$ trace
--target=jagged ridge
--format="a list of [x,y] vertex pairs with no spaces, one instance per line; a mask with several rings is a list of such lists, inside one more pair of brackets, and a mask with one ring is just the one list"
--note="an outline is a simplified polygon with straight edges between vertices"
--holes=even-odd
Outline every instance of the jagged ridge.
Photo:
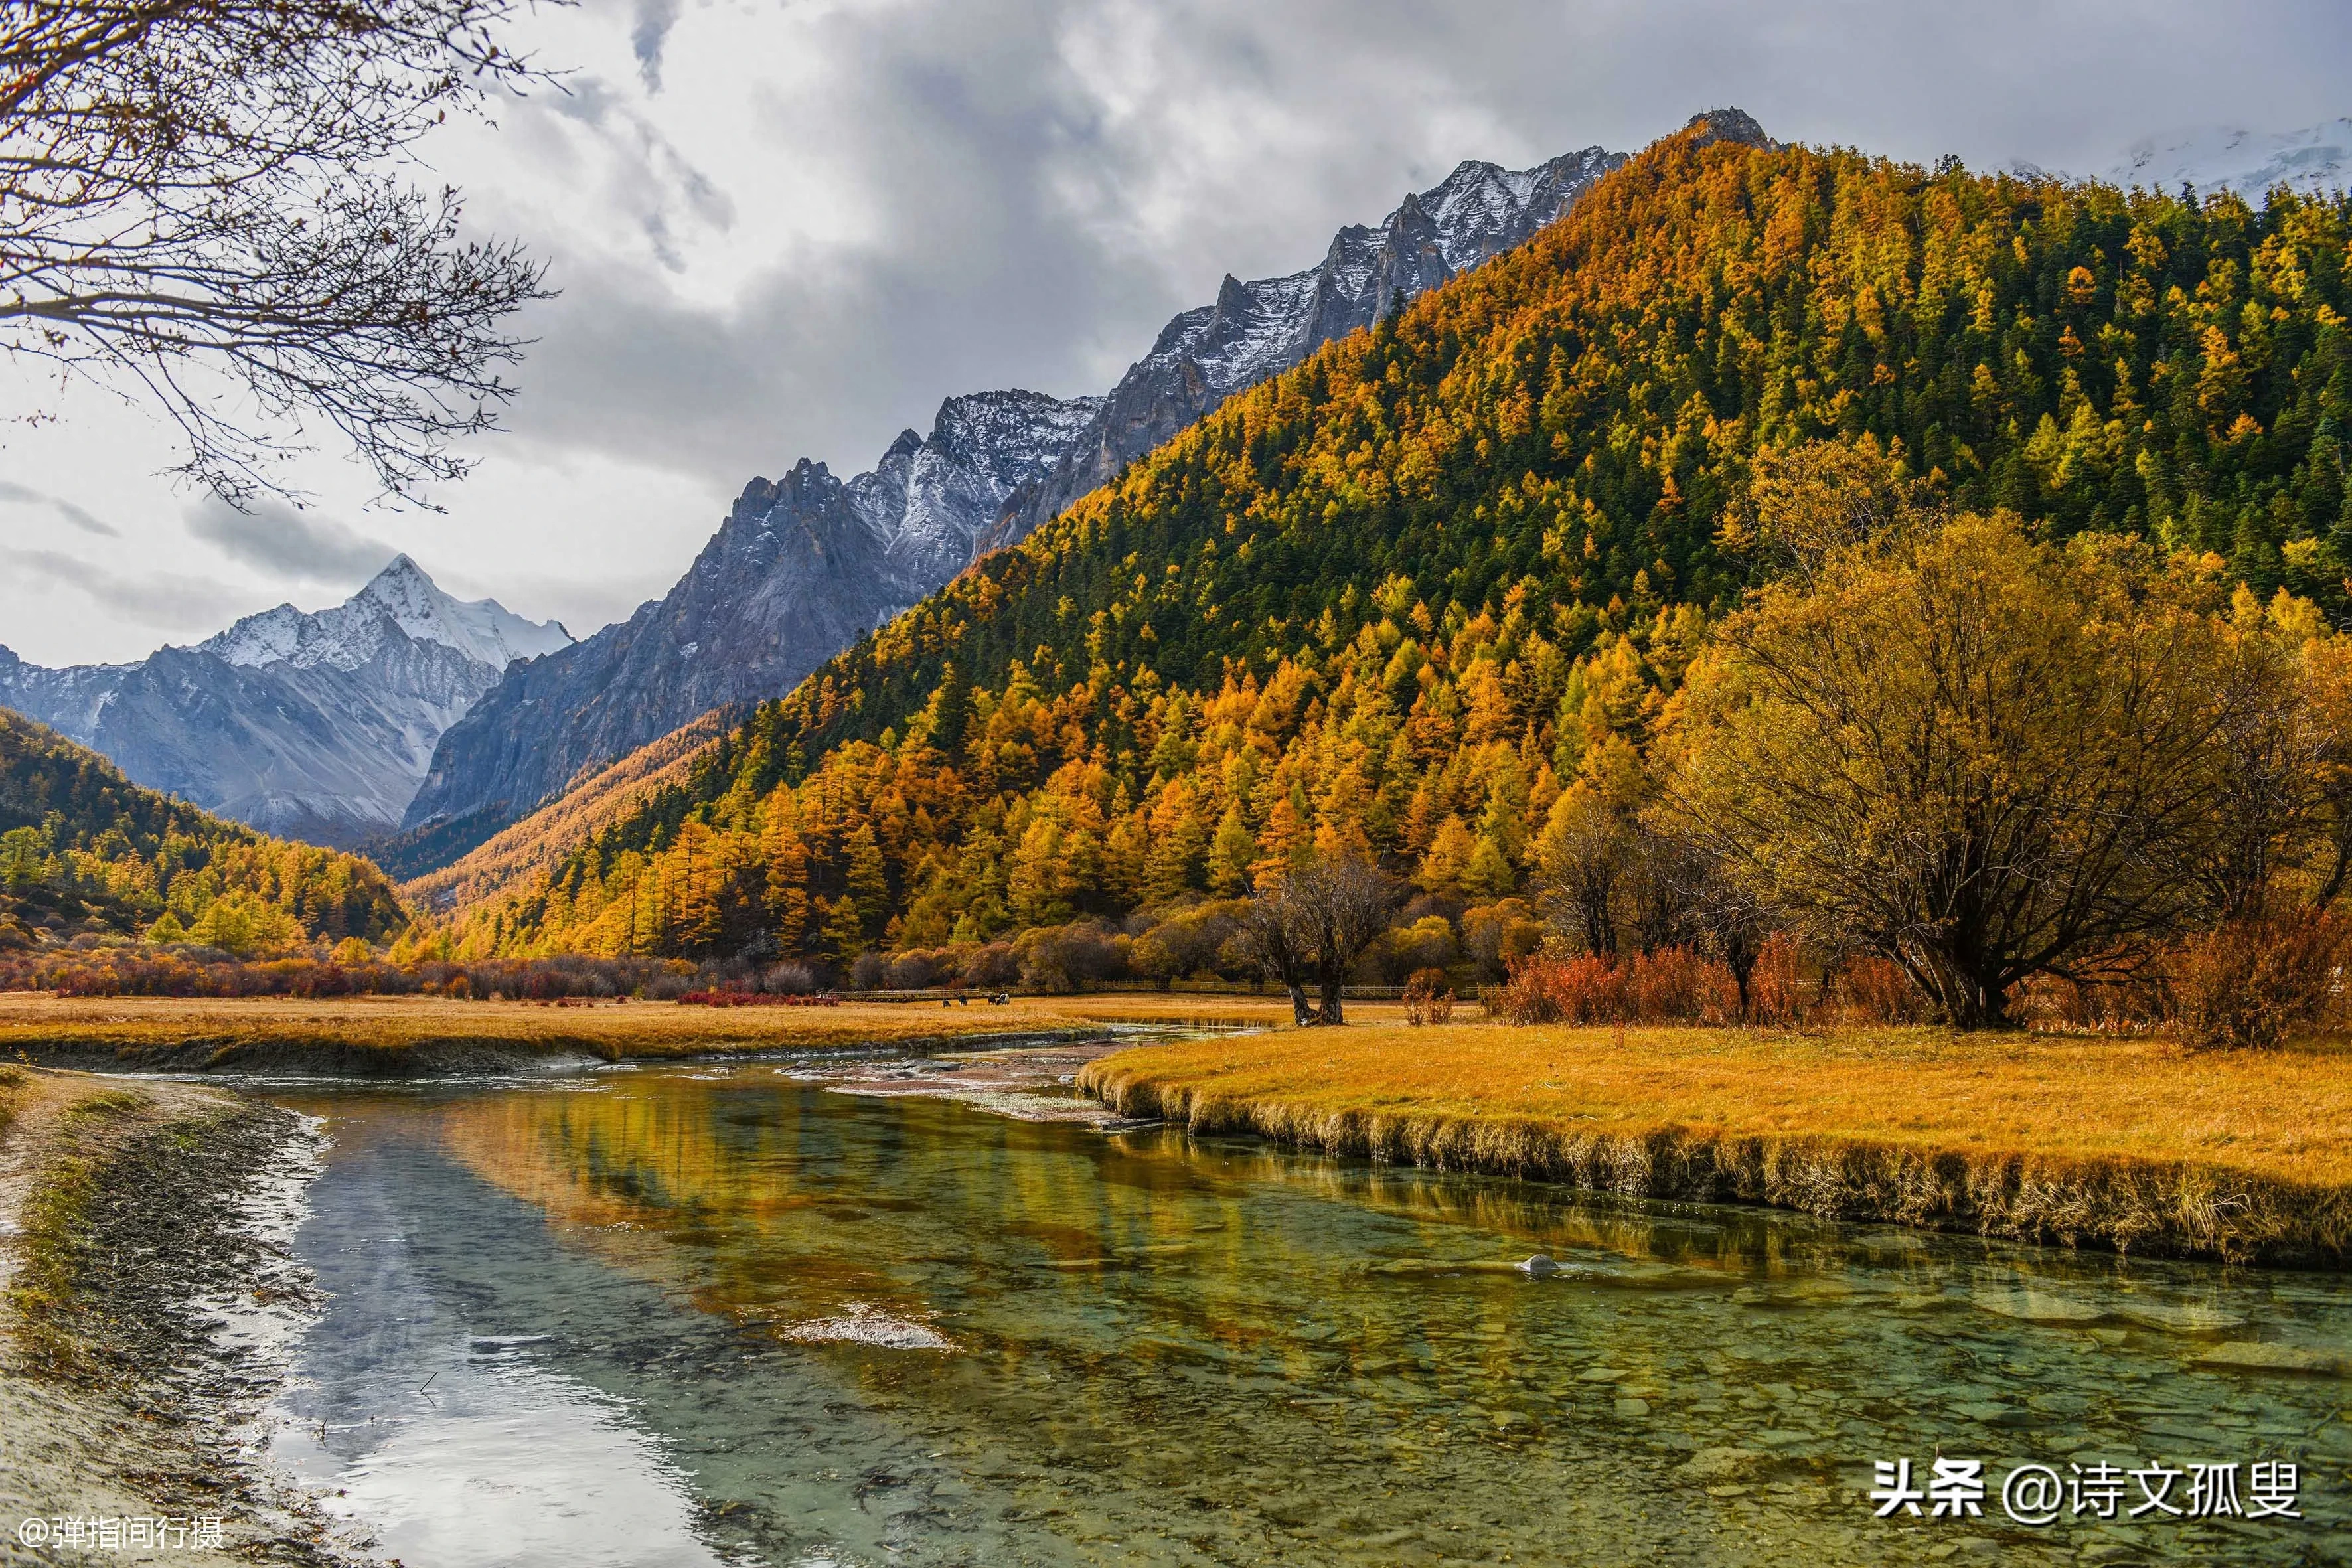
[[[1555,219],[1625,156],[1594,146],[1520,172],[1467,161],[1433,189],[1411,195],[1379,226],[1342,228],[1316,268],[1249,284],[1227,277],[1214,303],[1179,314],[1107,397],[1062,401],[1020,390],[947,399],[928,437],[904,431],[870,471],[845,481],[805,459],[780,483],[756,479],[671,594],[563,654],[517,668],[445,738],[406,815],[407,843],[459,855],[589,773],[715,707],[779,695],[847,644],[946,583],[978,556],[1018,540],[1076,498],[1247,387],[1301,362],[1321,345],[1373,322],[1393,307],[1518,244]],[[1733,110],[1723,121],[1730,133],[1762,139],[1753,121]]]
[[443,732],[496,683],[509,662],[571,645],[559,623],[532,623],[488,600],[463,604],[445,593],[408,556],[401,555],[343,605],[310,614],[287,604],[247,617],[193,647],[166,647],[137,663],[42,668],[0,647],[0,702],[50,725],[75,742],[106,754],[138,784],[180,796],[207,810],[274,834],[345,848],[396,827]]

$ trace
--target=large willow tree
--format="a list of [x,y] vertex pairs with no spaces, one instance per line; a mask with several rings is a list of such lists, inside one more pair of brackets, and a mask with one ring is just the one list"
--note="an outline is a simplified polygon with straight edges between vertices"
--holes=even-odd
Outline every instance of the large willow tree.
[[2299,616],[2284,609],[2284,631],[2245,595],[2233,616],[2217,562],[2187,556],[2161,562],[2144,543],[2093,534],[2063,545],[2033,540],[2012,517],[1909,515],[1874,538],[1829,543],[1796,572],[1759,590],[1691,672],[1670,746],[1666,812],[1717,857],[1728,874],[1831,945],[1868,949],[1895,961],[1962,1027],[2001,1025],[2008,987],[2038,973],[2092,979],[2129,966],[2158,944],[2218,912],[2231,866],[2244,860],[2245,737],[2273,734],[2297,710],[2298,664],[2273,655]]

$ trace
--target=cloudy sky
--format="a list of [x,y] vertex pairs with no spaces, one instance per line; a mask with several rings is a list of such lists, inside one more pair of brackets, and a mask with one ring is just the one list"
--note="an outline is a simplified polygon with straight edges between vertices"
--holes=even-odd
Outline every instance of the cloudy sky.
[[238,514],[156,477],[175,460],[167,431],[115,398],[0,374],[0,641],[40,664],[133,658],[289,598],[309,609],[340,600],[397,549],[410,552],[447,587],[588,632],[668,587],[747,480],[810,456],[852,474],[950,394],[1018,385],[1069,396],[1106,389],[1175,310],[1212,299],[1223,273],[1256,277],[1311,265],[1341,223],[1373,220],[1466,157],[1521,166],[1576,147],[1637,148],[1708,106],[1738,104],[1779,137],[1993,166],[2021,160],[2087,173],[2115,167],[2131,143],[2230,124],[2283,132],[2352,113],[2352,9],[2342,5],[2053,4],[1949,6],[1596,0],[1431,5],[1402,0],[588,0],[531,16],[521,35],[571,87],[501,106],[495,127],[454,124],[426,149],[435,172],[465,186],[479,229],[521,237],[548,260],[562,298],[534,311],[508,432],[476,442],[477,471],[436,496],[446,512],[373,506],[360,473],[331,448],[292,475],[314,502]]

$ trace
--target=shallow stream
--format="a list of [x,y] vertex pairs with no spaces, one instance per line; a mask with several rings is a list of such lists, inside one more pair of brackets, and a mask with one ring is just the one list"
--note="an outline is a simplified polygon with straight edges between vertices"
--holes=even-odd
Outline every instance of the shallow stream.
[[[413,1568],[480,1564],[1760,1563],[2352,1561],[2352,1383],[2335,1373],[2214,1365],[2216,1346],[2284,1344],[2289,1362],[2352,1355],[2352,1283],[2329,1276],[2120,1260],[1735,1208],[1613,1202],[1545,1185],[1373,1167],[1151,1128],[1112,1132],[940,1099],[842,1092],[807,1063],[761,1061],[415,1087],[278,1087],[270,1098],[322,1119],[331,1144],[298,1247],[333,1300],[301,1346],[274,1447],[359,1534]],[[2000,1479],[2017,1465],[2138,1468],[2231,1462],[2242,1507],[2253,1462],[2297,1464],[2297,1519],[2122,1518],[2144,1495],[2128,1481],[2114,1521],[2068,1515],[2032,1529],[2002,1514]],[[1874,1518],[1874,1461],[1909,1459],[1922,1484],[1937,1455],[1985,1461],[1981,1518]],[[1540,1279],[1508,1266],[1540,1251],[1566,1267]]]

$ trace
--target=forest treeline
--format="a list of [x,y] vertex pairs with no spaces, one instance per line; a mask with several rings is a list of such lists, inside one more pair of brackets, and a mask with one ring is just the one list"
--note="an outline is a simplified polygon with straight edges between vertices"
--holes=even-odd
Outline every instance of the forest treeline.
[[37,949],[89,936],[142,936],[246,953],[320,940],[385,941],[403,930],[408,920],[382,870],[360,857],[269,837],[133,784],[104,758],[23,717],[0,709],[0,948]]
[[1789,562],[1752,539],[1759,459],[1832,442],[1939,517],[1973,517],[2037,548],[2086,536],[2139,541],[2150,583],[2175,573],[2308,605],[2314,634],[2346,610],[2352,538],[2340,440],[2352,394],[2345,254],[2352,208],[2278,193],[2263,205],[1899,165],[1847,153],[1698,145],[1675,138],[1609,177],[1546,234],[1229,405],[1016,548],[993,555],[729,733],[677,784],[576,848],[526,893],[473,910],[428,939],[445,952],[766,955],[841,965],[911,954],[937,973],[989,946],[1182,948],[1205,967],[1236,961],[1221,943],[1145,938],[1212,911],[1305,854],[1360,855],[1386,866],[1410,897],[1372,963],[1391,980],[1423,961],[1492,973],[1542,938],[1614,942],[1561,915],[1555,868],[1591,801],[1632,819],[1661,791],[1660,744],[1687,671],[1749,590]]

